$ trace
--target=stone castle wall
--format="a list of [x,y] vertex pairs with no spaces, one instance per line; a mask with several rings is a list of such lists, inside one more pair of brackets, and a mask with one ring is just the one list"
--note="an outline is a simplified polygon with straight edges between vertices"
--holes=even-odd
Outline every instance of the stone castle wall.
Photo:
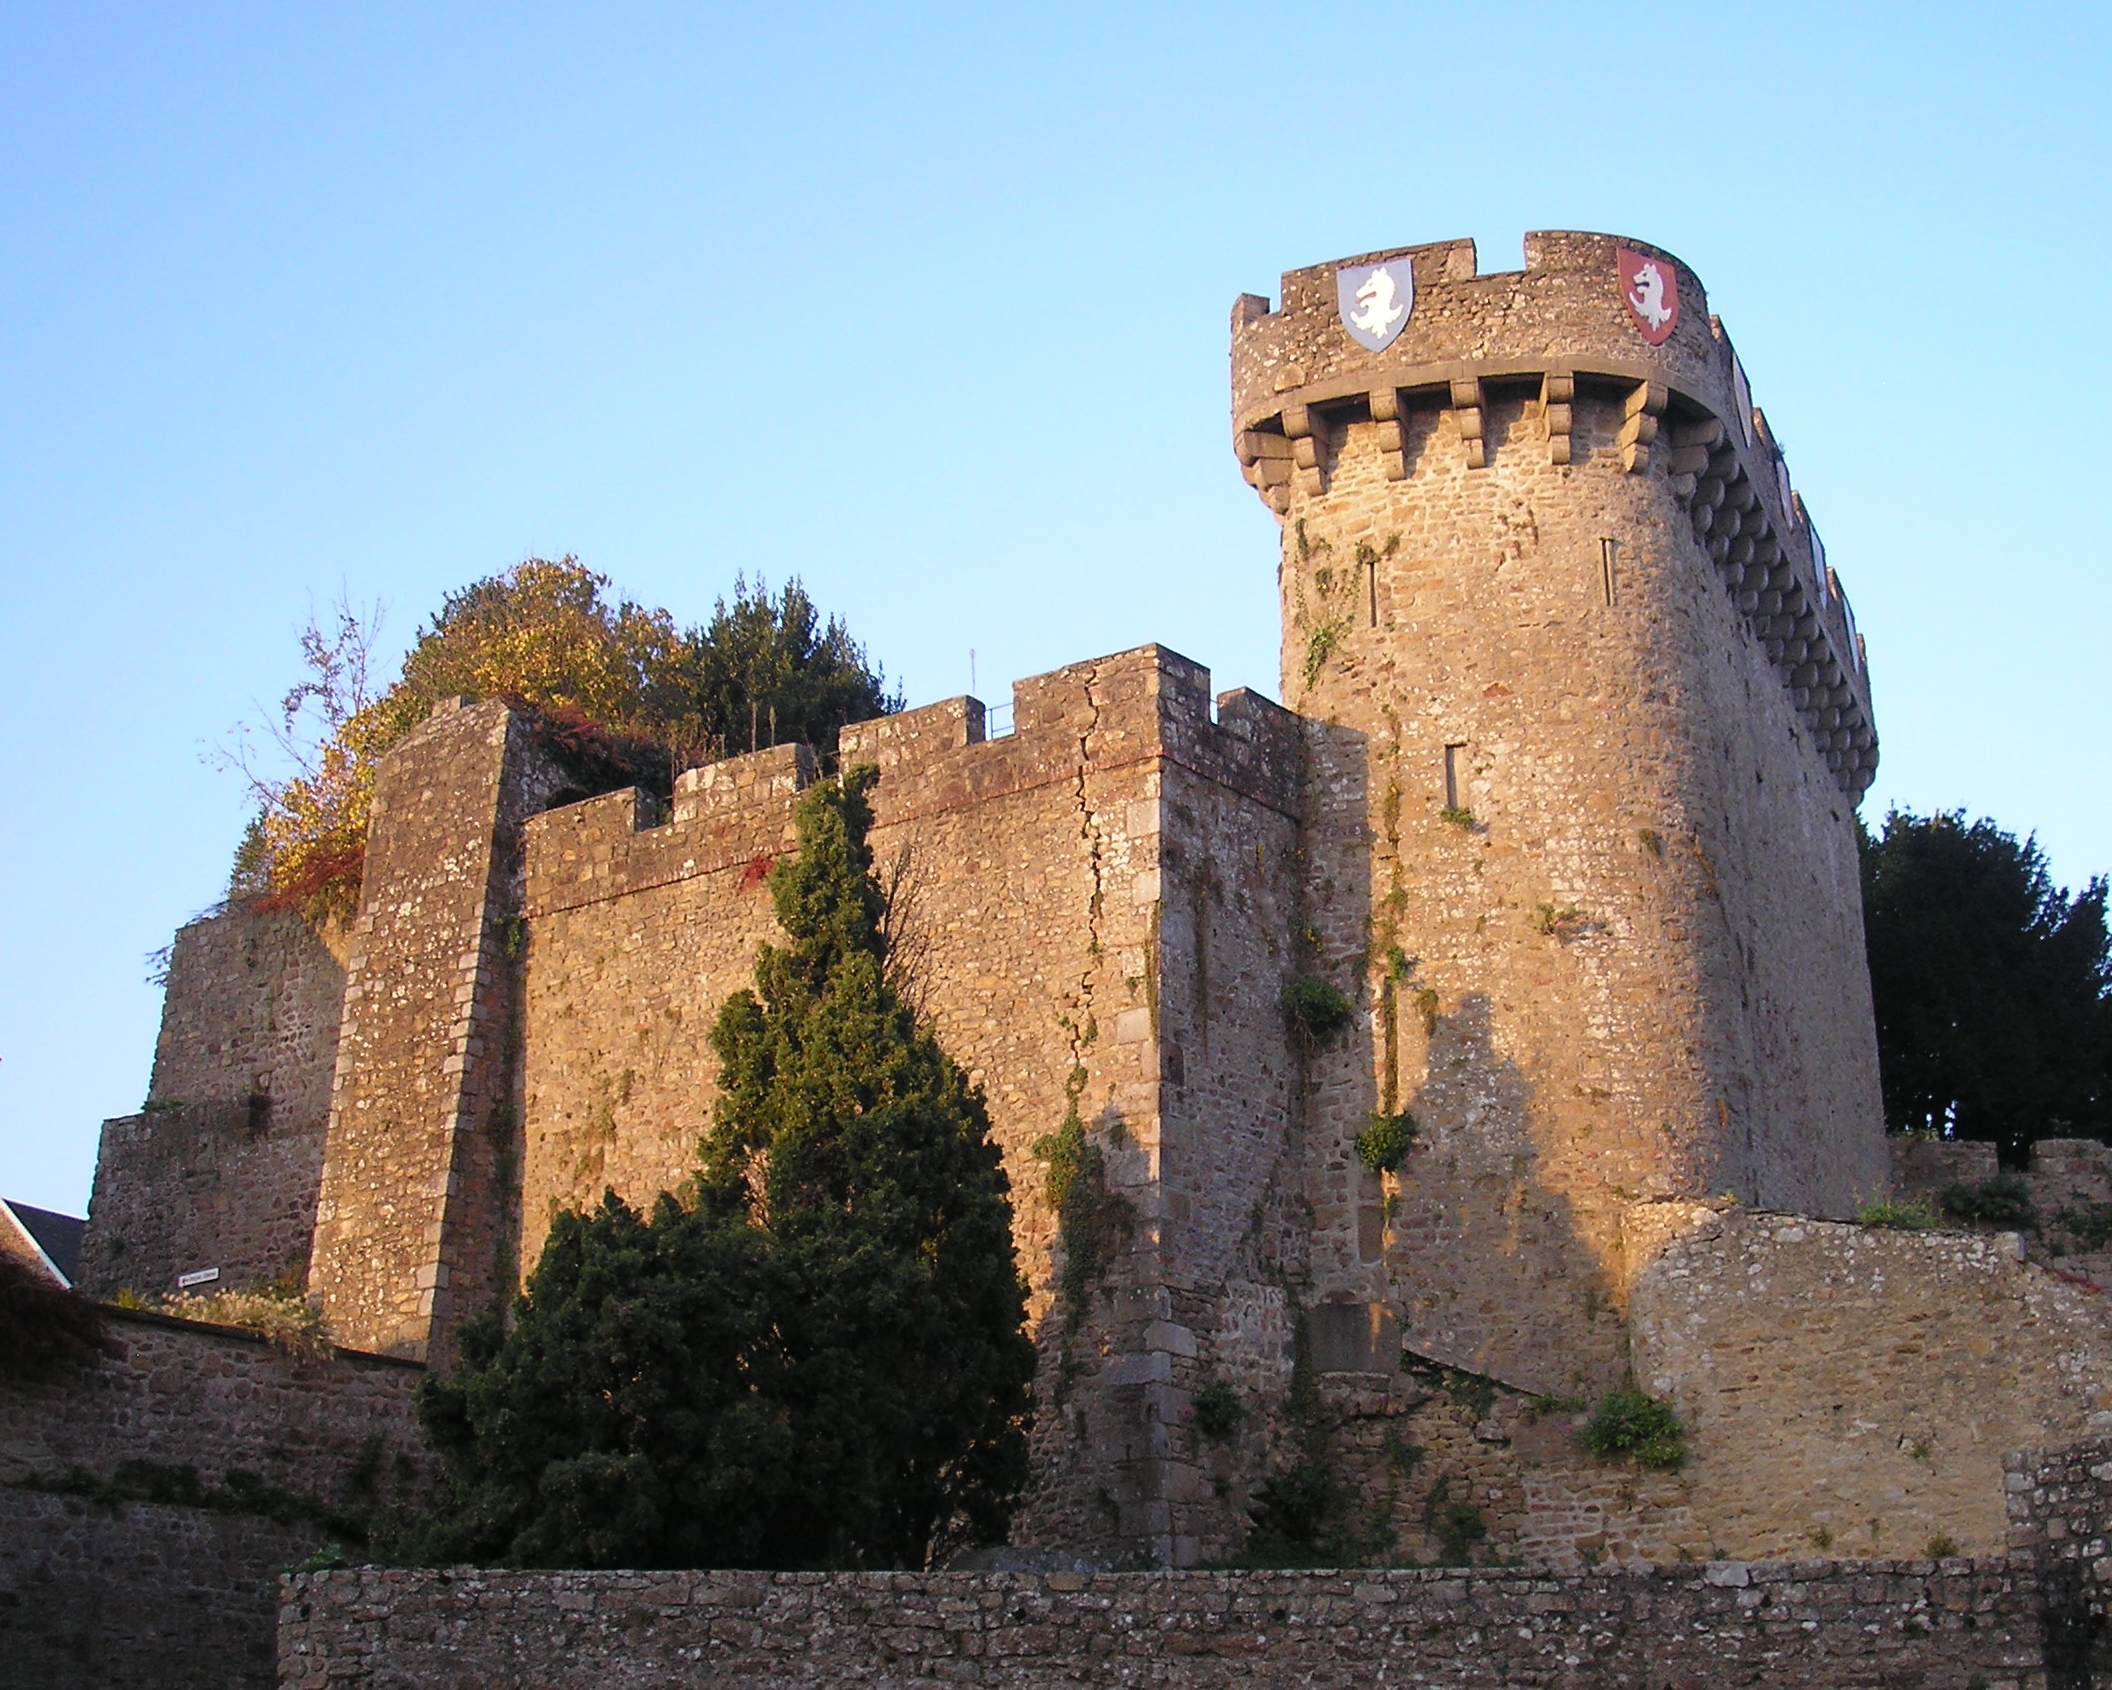
[[217,1268],[221,1288],[305,1280],[322,1168],[330,1086],[343,1001],[343,967],[330,942],[294,912],[233,907],[180,929],[172,945],[162,1024],[145,1112],[105,1123],[83,1252],[82,1287],[106,1297],[126,1288],[151,1296],[173,1291],[179,1275]]
[[359,1349],[444,1361],[454,1321],[498,1302],[515,1281],[520,1123],[519,1026],[522,825],[565,786],[561,770],[532,744],[526,723],[504,704],[449,700],[383,760],[377,776],[359,913],[353,927],[309,1282],[335,1335]]
[[[1668,257],[1685,314],[1663,346],[1645,345],[1621,306],[1608,237],[1533,234],[1523,272],[1480,276],[1469,242],[1410,249],[1416,313],[1383,355],[1354,346],[1337,321],[1334,264],[1288,274],[1279,310],[1250,297],[1234,310],[1234,437],[1248,479],[1283,521],[1284,692],[1297,714],[1241,692],[1210,702],[1206,670],[1151,646],[1019,682],[1013,734],[989,739],[979,702],[960,698],[843,730],[840,760],[879,768],[872,841],[905,990],[990,1100],[1043,1358],[1024,1546],[1125,1564],[1191,1564],[1236,1553],[1262,1486],[1326,1445],[1371,1544],[1422,1558],[1442,1549],[1447,1510],[1471,1509],[1495,1551],[1555,1565],[1797,1549],[1797,1532],[1851,1530],[1790,1520],[1786,1473],[1803,1461],[1881,1521],[1869,1553],[1896,1553],[1895,1533],[1994,1542],[1995,1450],[2091,1424],[2040,1338],[2097,1352],[2067,1289],[1972,1240],[1907,1245],[1929,1290],[1898,1302],[1974,1363],[2001,1318],[2039,1323],[2006,1348],[1970,1453],[1937,1484],[1861,1435],[1838,1450],[1795,1386],[1769,1411],[1738,1378],[1740,1344],[1767,1344],[1783,1377],[1845,1379],[1893,1418],[1955,1407],[1894,1348],[1860,1357],[1827,1299],[1890,1332],[1889,1239],[1813,1222],[1807,1250],[1722,1205],[1843,1216],[1895,1179],[1881,1131],[1851,811],[1876,766],[1868,676],[1848,605],[1697,278]],[[503,1299],[538,1255],[552,1215],[613,1190],[642,1205],[686,1180],[714,1103],[713,1019],[776,930],[766,883],[816,759],[786,746],[683,773],[666,805],[630,792],[580,802],[530,724],[500,704],[445,703],[382,764],[361,909],[336,962],[287,921],[231,913],[180,942],[150,1112],[110,1126],[90,1245],[108,1286],[107,1239],[159,1283],[211,1257],[237,1280],[299,1261],[340,1338],[444,1364],[456,1320]],[[1695,1401],[1703,1449],[1683,1474],[1641,1476],[1581,1457],[1568,1399],[1594,1397],[1648,1361]],[[1075,1110],[1131,1216],[1118,1260],[1076,1308],[1055,1297],[1065,1258],[1035,1147]],[[1285,984],[1317,972],[1349,994],[1353,1027],[1333,1041],[1299,1038],[1284,1016]],[[1353,1150],[1373,1116],[1401,1111],[1421,1128],[1405,1167],[1374,1175]],[[1799,1318],[1770,1336],[1737,1274],[1779,1278]],[[2107,1170],[2078,1153],[2058,1178],[2079,1204],[2112,1201]],[[1222,1382],[1245,1410],[1229,1432],[1197,1427],[1196,1396]],[[1318,1382],[1320,1420],[1288,1403],[1300,1356]]]
[[[1235,422],[1249,477],[1283,518],[1284,697],[1310,724],[1314,961],[1361,1002],[1363,1036],[1324,1059],[1310,1121],[1315,1280],[1390,1308],[1418,1352],[1548,1392],[1603,1389],[1623,1370],[1630,1206],[1728,1192],[1773,1207],[1842,1214],[1886,1182],[1851,809],[1866,773],[1867,690],[1837,590],[1783,631],[1748,614],[1718,568],[1753,566],[1815,604],[1823,566],[1755,417],[1736,421],[1729,353],[1689,272],[1680,271],[1683,326],[1655,351],[1630,329],[1614,287],[1613,243],[1599,237],[1533,235],[1525,273],[1477,277],[1468,245],[1412,249],[1416,311],[1386,354],[1362,352],[1336,322],[1334,265],[1286,275],[1281,309],[1244,299],[1234,314]],[[1372,1111],[1412,1110],[1423,1143],[1397,1181],[1369,1176],[1345,1152]],[[1744,510],[1715,523],[1734,483]]]
[[10,1681],[62,1690],[262,1690],[274,1681],[272,1639],[277,1577],[336,1536],[325,1515],[359,1516],[420,1494],[428,1463],[411,1398],[420,1368],[339,1350],[295,1358],[248,1334],[145,1314],[108,1312],[112,1354],[31,1377],[0,1380],[0,1651]]
[[[1010,736],[985,738],[981,703],[961,698],[844,730],[839,762],[877,767],[872,845],[879,874],[897,893],[891,926],[907,989],[951,1055],[985,1088],[1014,1197],[1017,1245],[1052,1377],[1087,1380],[1047,1402],[1037,1425],[1042,1488],[1022,1535],[1082,1548],[1125,1541],[1222,1540],[1235,1526],[1185,1443],[1183,1414],[1203,1332],[1217,1330],[1224,1280],[1280,1158],[1291,1068],[1278,1007],[1289,950],[1273,933],[1295,906],[1296,735],[1285,713],[1249,695],[1228,694],[1213,722],[1206,670],[1152,647],[1020,682]],[[523,1261],[532,1261],[555,1210],[594,1202],[605,1185],[637,1203],[683,1182],[710,1117],[718,1064],[707,1035],[725,996],[750,982],[756,944],[777,935],[763,876],[792,843],[790,807],[814,770],[803,748],[783,747],[685,774],[665,822],[646,801],[623,793],[539,816],[527,826]],[[1079,1327],[1051,1315],[1056,1240],[1037,1143],[1060,1128],[1072,1099],[1135,1213],[1129,1256]],[[1280,1374],[1289,1357],[1280,1321],[1266,1363]]]

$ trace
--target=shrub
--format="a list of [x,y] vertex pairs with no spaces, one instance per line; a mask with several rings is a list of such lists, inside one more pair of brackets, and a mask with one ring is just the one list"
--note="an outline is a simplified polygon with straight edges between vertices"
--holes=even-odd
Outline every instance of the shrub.
[[1319,975],[1304,975],[1293,980],[1285,989],[1282,1001],[1285,1014],[1295,1034],[1309,1046],[1323,1045],[1349,1025],[1352,1013],[1350,1001],[1338,988]]
[[1219,1379],[1210,1382],[1197,1392],[1193,1404],[1196,1428],[1207,1437],[1225,1438],[1235,1431],[1243,1417],[1243,1405],[1235,1388],[1227,1381]]
[[1583,926],[1584,920],[1583,912],[1574,905],[1559,906],[1551,902],[1537,904],[1527,919],[1536,933],[1566,940],[1576,935]]
[[1602,1400],[1581,1434],[1587,1449],[1598,1456],[1632,1458],[1645,1468],[1676,1469],[1684,1462],[1686,1430],[1670,1406],[1635,1389],[1613,1391]]
[[320,1311],[297,1291],[284,1285],[251,1290],[226,1290],[209,1293],[179,1293],[163,1299],[158,1311],[173,1317],[245,1330],[263,1338],[289,1355],[320,1356],[330,1348],[330,1339]]
[[1374,1173],[1394,1172],[1404,1163],[1417,1141],[1419,1128],[1413,1116],[1405,1111],[1394,1114],[1374,1114],[1366,1128],[1354,1140],[1357,1157]]
[[1488,1536],[1488,1526],[1480,1508],[1470,1503],[1449,1503],[1434,1513],[1430,1526],[1438,1541],[1440,1563],[1447,1566],[1472,1565],[1474,1547]]
[[2054,1215],[2055,1223],[2073,1237],[2079,1247],[2086,1252],[2102,1251],[2112,1244],[2112,1202],[2086,1204],[2078,1208],[2063,1208]]
[[1456,805],[1447,805],[1441,807],[1438,813],[1441,821],[1449,825],[1465,830],[1471,830],[1475,824],[1475,817],[1468,807]]
[[1953,1184],[1945,1189],[1940,1198],[1943,1213],[1958,1220],[2033,1230],[2037,1228],[2038,1220],[2029,1184],[2020,1174],[2004,1171],[1976,1185]]
[[1101,1283],[1134,1224],[1134,1205],[1108,1186],[1104,1150],[1088,1138],[1076,1105],[1086,1076],[1083,1067],[1075,1067],[1066,1087],[1068,1109],[1058,1132],[1035,1143],[1032,1152],[1047,1164],[1046,1198],[1056,1217],[1064,1254],[1059,1282],[1063,1295],[1066,1330],[1075,1331],[1083,1320],[1095,1288]]
[[1860,1206],[1857,1216],[1859,1223],[1867,1227],[1897,1230],[1919,1231],[1933,1229],[1940,1224],[1940,1215],[1925,1202],[1878,1198],[1867,1201]]
[[1261,1543],[1254,1548],[1263,1556],[1316,1547],[1322,1539],[1336,1499],[1336,1484],[1321,1461],[1309,1458],[1272,1476],[1255,1494],[1250,1510]]

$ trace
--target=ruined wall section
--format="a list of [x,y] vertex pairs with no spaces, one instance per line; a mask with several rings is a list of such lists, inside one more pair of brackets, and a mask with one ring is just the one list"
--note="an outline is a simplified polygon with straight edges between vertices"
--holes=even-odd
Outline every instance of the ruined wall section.
[[1638,1278],[1631,1307],[1636,1382],[1672,1403],[1689,1427],[1691,1456],[1681,1477],[1702,1534],[1744,1556],[1923,1554],[1945,1539],[1969,1555],[1998,1551],[2006,1541],[2004,1455],[2022,1447],[2060,1445],[2112,1429],[2112,1328],[2100,1297],[2026,1261],[2017,1236],[1887,1230],[1733,1209],[1702,1213]]
[[103,1297],[128,1287],[149,1296],[174,1291],[178,1275],[217,1268],[219,1286],[240,1288],[305,1276],[313,1229],[343,994],[343,968],[331,945],[343,936],[319,932],[295,912],[236,906],[180,929],[171,948],[162,1022],[146,1109],[104,1124],[83,1252],[82,1289]]
[[[1850,649],[1844,600],[1779,642],[1757,596],[1749,616],[1716,566],[1737,556],[1715,521],[1742,447],[1720,457],[1734,365],[1690,273],[1681,269],[1682,327],[1655,351],[1628,324],[1605,237],[1534,235],[1523,274],[1476,277],[1470,245],[1412,249],[1416,312],[1384,355],[1356,348],[1336,318],[1335,265],[1286,275],[1282,310],[1243,299],[1234,316],[1235,425],[1250,478],[1286,522],[1282,583],[1285,699],[1312,723],[1308,847],[1315,965],[1361,1001],[1359,1038],[1315,1064],[1311,1154],[1316,1280],[1334,1294],[1393,1302],[1410,1348],[1538,1390],[1601,1389],[1622,1369],[1628,1206],[1730,1190],[1784,1207],[1843,1212],[1886,1180],[1850,809],[1868,769],[1825,716],[1868,724],[1862,672],[1804,676],[1803,665]],[[1354,1134],[1392,1098],[1423,1122],[1423,1145],[1396,1181],[1374,1180],[1349,1155]],[[1722,527],[1775,528],[1769,560],[1817,594],[1809,530],[1790,550],[1786,472]]]
[[334,1335],[357,1348],[424,1359],[445,1360],[454,1321],[492,1303],[512,1282],[519,1223],[512,1194],[518,1179],[522,826],[565,784],[561,770],[533,745],[526,723],[504,704],[448,700],[383,760],[377,775],[359,914],[354,923],[310,1282]]

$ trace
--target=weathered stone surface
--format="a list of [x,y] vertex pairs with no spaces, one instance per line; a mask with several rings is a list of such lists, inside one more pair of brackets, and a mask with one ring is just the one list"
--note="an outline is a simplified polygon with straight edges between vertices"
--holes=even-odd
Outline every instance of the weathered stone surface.
[[[113,1354],[0,1385],[0,1677],[9,1683],[87,1690],[210,1690],[271,1684],[275,1578],[330,1538],[321,1511],[355,1514],[420,1496],[428,1464],[412,1403],[415,1365],[339,1351],[296,1359],[245,1333],[113,1310],[107,1319]],[[181,1486],[188,1477],[213,1507],[103,1498]]]
[[271,1486],[337,1503],[400,1492],[428,1461],[412,1398],[422,1368],[399,1361],[334,1349],[312,1356],[292,1356],[252,1334],[144,1313],[107,1310],[111,1355],[0,1384],[0,1484],[57,1481],[75,1469],[106,1480],[127,1460],[193,1467],[209,1488],[239,1469]]
[[343,999],[342,934],[317,931],[293,911],[235,907],[181,929],[172,944],[162,1024],[145,1112],[105,1123],[83,1252],[82,1289],[104,1297],[128,1288],[152,1297],[173,1291],[181,1274],[217,1268],[216,1289],[306,1279]]
[[345,1001],[309,1282],[337,1339],[360,1349],[444,1361],[454,1321],[507,1295],[516,1280],[518,1222],[521,827],[563,787],[563,774],[532,744],[525,722],[504,704],[449,700],[384,759],[377,777],[360,906],[349,943]]
[[286,1586],[278,1645],[284,1690],[454,1684],[558,1690],[687,1684],[904,1686],[936,1680],[1017,1690],[1076,1684],[1150,1684],[1194,1690],[1317,1690],[1397,1684],[1447,1690],[1528,1683],[1570,1690],[1839,1689],[1917,1685],[1932,1690],[2044,1690],[2041,1614],[2034,1562],[1996,1557],[1985,1561],[1734,1564],[1557,1579],[1516,1570],[1052,1575],[636,1573],[342,1572],[294,1577]]
[[6,1683],[43,1690],[267,1690],[276,1680],[273,1638],[278,1576],[311,1554],[323,1535],[316,1528],[149,1503],[94,1504],[81,1499],[0,1487],[0,1654]]
[[1632,1301],[1636,1379],[1677,1404],[1691,1429],[1691,1501],[1700,1534],[1752,1556],[1919,1553],[1943,1539],[1969,1555],[1993,1552],[2005,1543],[2004,1455],[2027,1445],[2076,1442],[2112,1430],[2112,1337],[2099,1296],[2026,1261],[2017,1235],[1897,1231],[1733,1210],[1673,1244],[1641,1273]]

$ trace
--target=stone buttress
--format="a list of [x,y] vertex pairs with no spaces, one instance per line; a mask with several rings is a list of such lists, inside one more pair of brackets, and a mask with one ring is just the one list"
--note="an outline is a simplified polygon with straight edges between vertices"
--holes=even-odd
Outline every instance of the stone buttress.
[[562,774],[532,743],[525,722],[504,704],[449,700],[382,761],[376,783],[359,912],[353,932],[308,1286],[338,1342],[362,1350],[444,1362],[455,1322],[493,1305],[512,1288],[515,1267],[518,1113],[521,825],[561,788]]

